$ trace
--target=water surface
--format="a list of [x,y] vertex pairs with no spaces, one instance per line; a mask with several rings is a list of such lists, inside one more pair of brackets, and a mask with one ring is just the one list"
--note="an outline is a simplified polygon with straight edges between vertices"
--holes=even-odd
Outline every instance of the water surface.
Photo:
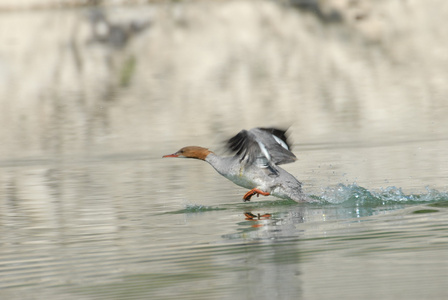
[[[249,203],[243,203],[241,197],[245,191],[222,178],[203,162],[188,160],[169,160],[147,154],[130,153],[113,157],[107,156],[78,160],[74,163],[44,161],[38,162],[16,161],[17,166],[2,166],[1,250],[2,294],[6,297],[31,298],[35,295],[53,298],[94,299],[190,298],[227,299],[238,297],[287,299],[293,297],[313,298],[330,297],[363,298],[428,297],[443,298],[446,294],[448,234],[448,193],[428,188],[422,193],[404,193],[402,187],[384,187],[371,190],[355,183],[346,184],[343,176],[333,185],[314,187],[316,203],[299,203],[269,197],[255,198]],[[331,155],[334,149],[321,149],[321,155]],[[248,219],[244,213],[250,213],[255,216]]]

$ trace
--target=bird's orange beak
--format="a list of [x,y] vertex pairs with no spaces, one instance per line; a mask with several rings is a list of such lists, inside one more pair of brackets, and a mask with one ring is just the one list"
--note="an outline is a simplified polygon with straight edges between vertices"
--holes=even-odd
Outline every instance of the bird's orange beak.
[[176,157],[180,156],[176,153],[172,153],[174,154],[170,154],[162,156],[162,158],[171,157]]

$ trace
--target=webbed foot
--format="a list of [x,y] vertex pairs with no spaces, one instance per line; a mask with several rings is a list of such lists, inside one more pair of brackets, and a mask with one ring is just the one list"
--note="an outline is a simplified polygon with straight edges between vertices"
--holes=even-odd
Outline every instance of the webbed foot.
[[246,193],[243,197],[244,202],[249,201],[252,196],[256,194],[257,196],[257,198],[260,194],[266,196],[270,195],[270,193],[262,191],[256,188],[253,189]]

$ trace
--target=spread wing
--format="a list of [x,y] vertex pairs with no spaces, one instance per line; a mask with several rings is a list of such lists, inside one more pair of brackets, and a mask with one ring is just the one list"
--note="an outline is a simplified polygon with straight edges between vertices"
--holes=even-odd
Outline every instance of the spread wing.
[[290,145],[287,139],[285,130],[274,128],[254,128],[249,131],[245,130],[240,131],[237,135],[228,140],[227,145],[228,148],[239,156],[241,161],[245,160],[248,165],[254,163],[261,167],[270,167],[275,170],[275,165],[290,163],[294,162],[296,160],[296,156],[290,151]]

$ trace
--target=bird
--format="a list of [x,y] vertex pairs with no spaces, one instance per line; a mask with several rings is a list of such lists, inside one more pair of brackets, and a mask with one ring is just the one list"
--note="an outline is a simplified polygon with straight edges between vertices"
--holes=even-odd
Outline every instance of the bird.
[[271,195],[283,199],[293,200],[299,202],[306,202],[310,200],[302,190],[302,183],[293,176],[278,165],[291,163],[297,160],[296,156],[291,152],[291,147],[286,135],[286,130],[272,127],[257,127],[249,130],[242,130],[230,139],[226,141],[226,149],[233,153],[233,156],[221,156],[216,154],[207,148],[196,146],[187,146],[182,148],[173,154],[163,155],[163,158],[173,157],[174,158],[190,158],[202,160],[208,163],[220,174],[236,184],[249,190],[243,197],[244,202],[249,201],[253,195],[261,195],[266,196]]

